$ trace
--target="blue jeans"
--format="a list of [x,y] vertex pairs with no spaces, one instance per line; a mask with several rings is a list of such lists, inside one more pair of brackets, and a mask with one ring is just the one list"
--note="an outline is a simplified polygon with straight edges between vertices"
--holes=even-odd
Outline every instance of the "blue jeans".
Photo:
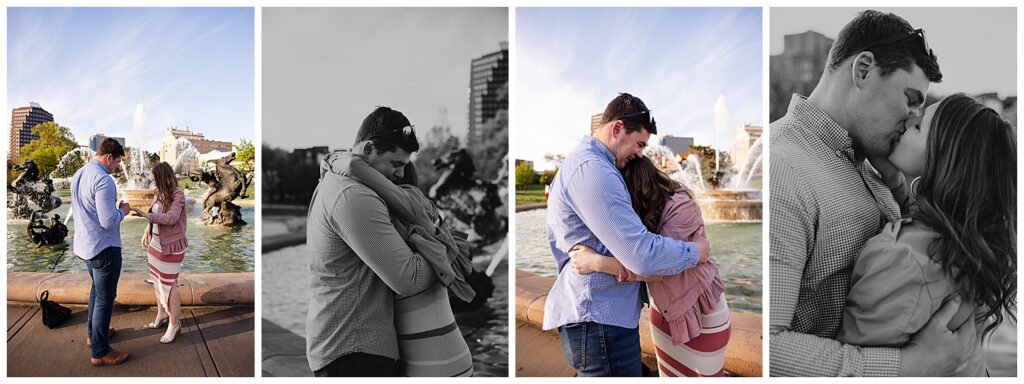
[[588,376],[642,377],[641,349],[638,328],[625,328],[591,322],[569,324],[559,327],[559,334],[566,360],[577,372],[577,376],[583,377]]
[[117,286],[121,271],[122,261],[121,247],[108,247],[91,259],[83,260],[92,279],[92,284],[89,297],[87,326],[88,336],[92,339],[91,354],[92,358],[101,358],[107,355],[110,351],[108,330],[110,325],[114,301],[117,294]]

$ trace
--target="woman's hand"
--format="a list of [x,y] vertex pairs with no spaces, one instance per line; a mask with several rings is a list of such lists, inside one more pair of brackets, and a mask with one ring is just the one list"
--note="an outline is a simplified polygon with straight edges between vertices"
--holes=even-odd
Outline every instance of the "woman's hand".
[[142,217],[146,217],[146,213],[140,209],[133,207],[132,206],[131,211],[136,215]]
[[141,244],[143,248],[147,248],[150,242],[151,236],[151,232],[147,229],[144,233],[143,238],[142,236]]
[[[593,249],[581,244],[577,244],[570,250],[569,254],[573,270],[576,274],[589,274],[595,272],[602,272],[612,274],[616,272],[609,272],[613,266],[609,265],[609,261],[615,262],[614,257],[609,257],[596,253]],[[613,267],[617,270],[617,266]]]

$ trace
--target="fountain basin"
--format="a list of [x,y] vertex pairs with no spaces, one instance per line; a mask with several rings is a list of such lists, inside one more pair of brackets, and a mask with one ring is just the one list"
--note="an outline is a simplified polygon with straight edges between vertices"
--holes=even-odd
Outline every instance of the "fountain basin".
[[123,194],[122,200],[129,203],[132,207],[137,208],[145,212],[149,210],[152,200],[156,193],[155,189],[126,189],[122,190]]
[[762,221],[762,190],[716,189],[718,190],[707,190],[704,194],[697,198],[697,202],[700,207],[703,218],[709,221]]

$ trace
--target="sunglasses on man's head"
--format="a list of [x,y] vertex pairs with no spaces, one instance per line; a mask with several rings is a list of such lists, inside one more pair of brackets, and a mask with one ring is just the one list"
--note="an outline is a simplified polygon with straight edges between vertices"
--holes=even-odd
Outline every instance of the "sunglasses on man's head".
[[870,51],[871,48],[895,43],[916,36],[920,36],[923,48],[925,53],[934,58],[934,54],[930,47],[923,29],[917,29],[906,35],[901,34],[882,39],[866,46],[862,51]]
[[370,140],[391,135],[400,132],[405,136],[414,135],[414,125],[409,125],[404,127],[400,129],[382,133],[376,134],[366,139]]
[[645,122],[649,125],[653,125],[653,118],[650,110],[644,110],[640,111],[626,114],[620,115],[611,121],[629,119],[642,119],[646,114],[646,120]]

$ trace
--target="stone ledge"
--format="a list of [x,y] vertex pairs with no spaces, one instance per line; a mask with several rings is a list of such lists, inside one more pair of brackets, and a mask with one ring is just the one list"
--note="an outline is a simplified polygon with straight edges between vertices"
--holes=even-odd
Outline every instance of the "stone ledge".
[[[750,377],[762,377],[762,316],[750,313],[730,311],[730,317],[732,328],[730,340],[726,351],[725,362],[725,369],[734,375]],[[516,269],[516,319],[528,323],[538,329],[542,329],[545,301],[554,280],[529,272]],[[641,347],[645,362],[654,359],[655,348],[650,332],[649,311],[641,311],[640,327],[641,339]],[[517,349],[526,347],[517,343]]]
[[[180,290],[182,306],[197,306],[254,305],[255,295],[254,272],[242,272],[240,273],[184,273],[180,275],[177,283]],[[42,291],[49,291],[49,300],[62,304],[87,304],[91,282],[89,275],[85,273],[7,272],[7,302],[37,303]],[[157,305],[152,286],[144,281],[148,275],[135,273],[121,275],[118,285],[118,293],[114,303],[119,305],[140,306]]]

